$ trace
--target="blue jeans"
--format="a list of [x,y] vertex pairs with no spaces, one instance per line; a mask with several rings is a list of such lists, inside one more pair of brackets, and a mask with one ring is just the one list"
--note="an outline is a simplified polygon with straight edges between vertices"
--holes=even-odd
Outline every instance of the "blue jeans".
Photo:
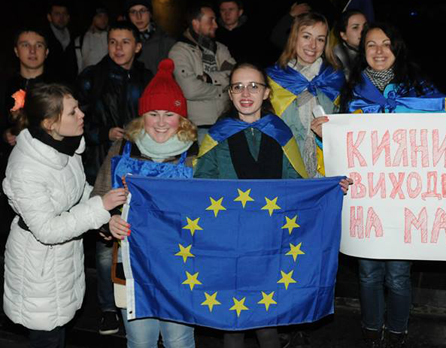
[[121,311],[126,332],[127,342],[127,348],[156,348],[160,333],[161,333],[164,347],[169,348],[195,348],[194,333],[194,328],[190,326],[173,322],[165,321],[152,318],[137,319],[128,321],[126,309],[122,309]]
[[98,240],[96,243],[96,260],[97,282],[97,295],[100,308],[102,312],[109,311],[116,311],[114,296],[113,285],[111,277],[113,241]]
[[[409,318],[412,299],[411,296],[411,280],[410,276],[411,262],[407,261],[381,260],[359,259],[360,298],[361,302],[362,322],[363,327],[370,330],[381,330],[384,324],[390,332],[401,333],[406,332]],[[387,300],[385,302],[384,286],[388,289]],[[385,322],[384,314],[387,309],[387,317]]]

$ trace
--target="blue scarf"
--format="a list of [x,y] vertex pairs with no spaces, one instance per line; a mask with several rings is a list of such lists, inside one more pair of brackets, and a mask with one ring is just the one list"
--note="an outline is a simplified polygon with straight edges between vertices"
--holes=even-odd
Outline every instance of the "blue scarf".
[[388,93],[387,97],[377,89],[363,71],[362,76],[364,82],[356,86],[353,91],[353,97],[348,107],[349,112],[360,110],[365,113],[393,113],[398,106],[401,106],[409,109],[427,112],[445,111],[445,96],[436,89],[430,90],[426,87],[424,91],[425,95],[417,96],[415,89],[413,87],[408,91],[401,86],[397,86],[395,90]]
[[252,123],[248,123],[238,119],[229,117],[223,119],[218,122],[209,130],[209,134],[213,139],[219,143],[237,133],[249,128],[254,128],[276,140],[283,148],[293,136],[291,131],[281,119],[275,115],[269,114],[262,117],[258,120]]
[[340,70],[335,70],[330,66],[323,63],[318,75],[310,81],[299,72],[289,67],[283,69],[277,64],[267,69],[267,73],[269,77],[282,87],[297,96],[306,90],[313,95],[316,96],[318,90],[325,94],[333,103],[339,95],[342,87],[345,81],[344,73]]

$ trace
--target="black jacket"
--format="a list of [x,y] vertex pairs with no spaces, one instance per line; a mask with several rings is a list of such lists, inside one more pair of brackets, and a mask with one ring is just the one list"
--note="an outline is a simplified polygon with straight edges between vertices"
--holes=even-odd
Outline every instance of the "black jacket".
[[143,62],[146,68],[151,71],[154,76],[157,72],[159,63],[164,59],[168,57],[168,54],[173,45],[175,44],[176,40],[171,37],[160,28],[158,27],[155,32],[151,35],[149,39],[143,42],[142,49],[138,58],[139,61]]
[[74,44],[74,37],[72,36],[69,44],[64,51],[62,45],[57,39],[50,27],[46,32],[48,43],[49,54],[45,62],[45,67],[47,71],[52,77],[54,81],[66,84],[73,87],[78,72],[77,61]]
[[146,86],[152,78],[152,74],[139,62],[135,60],[130,70],[126,70],[118,65],[107,55],[97,64],[87,68],[78,76],[76,94],[81,110],[85,113],[84,124],[84,133],[87,145],[84,159],[85,169],[88,181],[93,184],[98,171],[111,145],[108,135],[111,128],[116,127],[124,127],[132,120],[138,116],[138,101]]

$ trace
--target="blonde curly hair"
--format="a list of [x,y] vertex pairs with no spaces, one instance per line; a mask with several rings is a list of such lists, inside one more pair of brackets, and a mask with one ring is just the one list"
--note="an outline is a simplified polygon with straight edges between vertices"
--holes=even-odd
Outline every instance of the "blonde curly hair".
[[[180,116],[178,129],[177,133],[179,140],[184,142],[189,141],[197,141],[197,127],[190,121],[186,118]],[[130,141],[134,143],[139,136],[140,136],[141,132],[144,128],[144,118],[147,113],[135,119],[129,123],[125,130],[125,138]]]

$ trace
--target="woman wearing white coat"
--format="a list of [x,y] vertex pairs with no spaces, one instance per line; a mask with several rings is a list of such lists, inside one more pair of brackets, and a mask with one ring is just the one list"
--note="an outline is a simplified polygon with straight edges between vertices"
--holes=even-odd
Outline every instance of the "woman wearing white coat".
[[5,251],[4,311],[11,320],[30,329],[30,347],[63,347],[65,338],[64,325],[70,321],[82,304],[85,290],[84,259],[81,235],[91,229],[97,229],[111,219],[108,210],[125,203],[126,193],[124,189],[112,190],[102,198],[98,197],[89,198],[91,188],[86,182],[80,154],[85,150],[85,143],[83,137],[83,115],[69,89],[61,85],[52,84],[38,86],[27,92],[24,105],[15,105],[17,120],[23,129],[17,138],[17,142],[10,156],[3,185],[4,191],[17,215],[12,224]]

